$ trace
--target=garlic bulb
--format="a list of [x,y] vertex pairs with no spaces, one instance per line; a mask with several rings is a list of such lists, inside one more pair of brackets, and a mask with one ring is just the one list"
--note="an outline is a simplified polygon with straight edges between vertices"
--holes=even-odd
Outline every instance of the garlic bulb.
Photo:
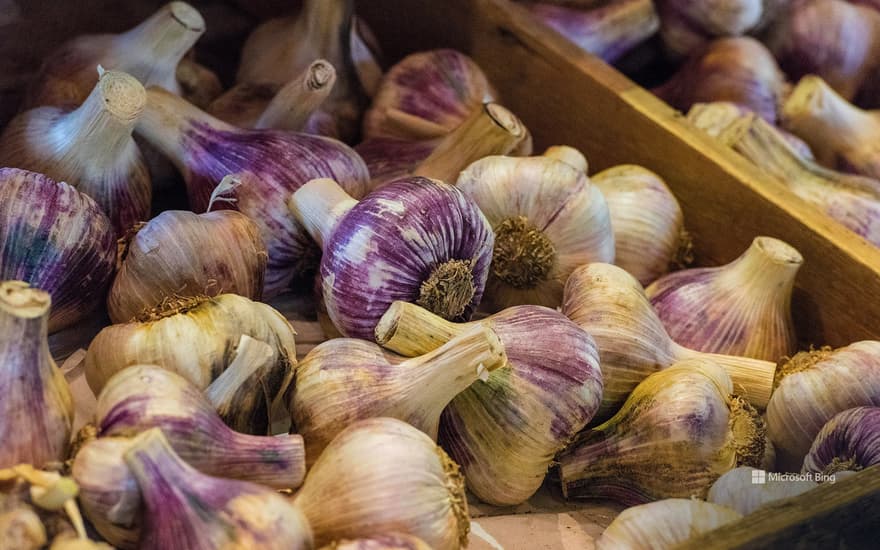
[[138,483],[146,510],[139,548],[162,550],[174,548],[226,550],[256,548],[268,550],[307,550],[313,548],[312,533],[304,516],[284,497],[267,488],[251,483],[208,476],[189,465],[177,454],[160,429],[152,429],[137,438],[125,455],[125,460]]
[[819,77],[808,75],[800,80],[783,106],[782,114],[785,127],[807,141],[819,162],[828,167],[880,179],[880,111],[865,111],[851,104],[838,94]]
[[772,124],[778,119],[778,106],[787,92],[787,83],[772,54],[757,40],[747,37],[717,39],[693,54],[667,82],[652,90],[662,99],[678,110],[686,111],[696,103],[729,101],[756,113]]
[[[817,483],[810,480],[780,480],[768,479],[765,472],[746,466],[742,466],[729,471],[720,477],[710,488],[707,498],[709,502],[728,507],[744,515],[748,515],[768,503],[800,495],[816,487]],[[765,480],[759,483],[755,480]]]
[[595,419],[604,420],[617,410],[632,390],[651,373],[668,367],[677,361],[693,358],[710,361],[722,366],[732,378],[736,392],[760,410],[766,407],[772,391],[776,363],[749,358],[699,352],[677,344],[669,337],[640,284],[630,275],[618,267],[607,264],[589,264],[575,270],[566,285],[562,311],[595,339],[601,361],[604,389],[602,405]]
[[858,471],[880,463],[880,407],[858,407],[838,413],[827,422],[817,435],[804,461],[802,472],[809,473],[818,473],[828,475],[843,471]]
[[582,434],[559,458],[562,487],[565,497],[608,498],[628,506],[669,497],[704,497],[712,484],[720,475],[740,465],[760,466],[765,464],[767,437],[763,421],[756,411],[743,399],[734,395],[731,379],[721,367],[707,360],[691,358],[649,376],[635,388],[621,409],[608,421]]
[[751,32],[766,22],[769,15],[774,15],[767,13],[768,4],[781,3],[786,4],[789,0],[770,2],[766,0],[705,0],[698,2],[683,0],[658,0],[656,4],[660,19],[660,35],[667,52],[673,56],[686,56],[715,37],[740,36]]
[[573,147],[563,145],[549,146],[543,153],[542,156],[561,161],[586,174],[588,171],[588,161],[580,151]]
[[768,433],[778,452],[777,466],[789,471],[799,471],[814,440],[824,425],[837,413],[857,406],[880,406],[880,341],[861,341],[833,351],[826,349],[798,353],[778,369],[776,386],[767,408]]
[[366,140],[377,138],[391,138],[407,141],[427,140],[442,137],[458,127],[480,109],[484,103],[494,101],[498,95],[479,66],[467,55],[452,49],[438,49],[410,54],[390,68],[383,78],[371,106],[364,115],[363,136]]
[[600,190],[607,203],[614,235],[615,251],[614,263],[634,276],[642,285],[647,285],[669,271],[671,267],[687,262],[691,244],[689,236],[684,228],[682,211],[674,195],[658,175],[640,166],[634,165],[620,165],[605,170],[591,177],[590,181]]
[[206,474],[257,482],[277,489],[296,488],[301,484],[305,474],[305,462],[302,437],[295,435],[276,437],[245,435],[233,431],[224,424],[200,390],[178,375],[156,366],[141,365],[127,368],[111,378],[98,397],[96,412],[96,418],[100,436],[133,436],[155,427],[160,427],[183,459]]
[[372,340],[377,322],[394,300],[413,301],[449,320],[468,320],[482,297],[491,258],[493,242],[492,230],[479,208],[457,188],[438,181],[415,177],[395,181],[371,193],[359,202],[351,198],[334,181],[327,179],[312,180],[294,193],[288,204],[293,214],[324,250],[320,270],[324,301],[333,324],[346,336]]
[[120,243],[118,270],[108,297],[107,305],[110,318],[116,323],[127,322],[140,317],[148,319],[150,310],[161,306],[165,301],[202,295],[213,296],[226,292],[239,294],[248,298],[261,299],[268,255],[257,225],[243,214],[233,211],[211,212],[199,215],[186,211],[166,211],[147,223],[135,227]]
[[625,548],[629,550],[649,550],[673,548],[691,538],[715,529],[740,518],[740,514],[726,507],[693,499],[671,498],[629,508],[620,513],[605,530],[596,542],[596,550],[615,550]]
[[110,218],[117,235],[122,236],[133,224],[149,218],[152,189],[150,175],[139,150],[131,136],[136,121],[143,109],[146,101],[145,91],[139,82],[125,73],[107,71],[102,73],[95,87],[82,105],[72,111],[48,106],[27,111],[10,121],[0,138],[0,164],[42,173],[58,181],[64,181],[93,198]]
[[436,441],[442,412],[456,396],[506,362],[503,345],[494,332],[483,326],[476,326],[437,349],[412,360],[385,352],[377,345],[357,339],[335,339],[322,343],[311,351],[298,366],[289,404],[294,426],[306,443],[306,456],[316,460],[335,436],[354,421],[375,417],[387,417],[400,419],[419,429]]
[[769,237],[757,237],[741,256],[729,264],[718,267],[689,269],[669,274],[652,283],[645,292],[672,340],[686,347],[699,351],[749,357],[775,362],[796,352],[797,342],[791,311],[791,297],[796,275],[803,262],[801,254],[785,242]]
[[26,108],[44,105],[77,106],[84,101],[97,82],[96,66],[100,65],[106,69],[128,73],[145,86],[160,86],[176,94],[181,94],[181,89],[176,76],[178,64],[185,54],[205,31],[205,22],[197,10],[185,2],[175,1],[165,5],[137,26],[121,34],[105,34],[80,36],[64,44],[46,59],[26,99]]
[[334,541],[319,550],[431,550],[431,547],[417,537],[396,533],[393,534],[379,535],[351,540],[344,540]]
[[[369,177],[366,166],[357,154],[344,144],[328,138],[273,130],[240,130],[209,115],[173,95],[156,87],[147,90],[148,105],[136,128],[137,132],[172,160],[184,176],[191,206],[195,212],[204,212],[212,206],[233,207],[249,217],[257,224],[269,255],[263,296],[268,299],[283,291],[295,275],[308,269],[308,255],[313,246],[307,236],[291,217],[285,205],[289,195],[307,181],[317,177],[332,177],[353,196],[359,197],[365,192]],[[217,187],[226,176],[235,175],[231,184]]]
[[413,304],[395,301],[377,325],[375,338],[384,347],[409,356],[427,353],[466,334],[475,325],[491,326],[505,347],[508,363],[506,367],[492,371],[484,381],[475,383],[452,400],[443,413],[440,426],[440,443],[462,467],[469,489],[483,501],[502,506],[521,504],[538,490],[557,453],[591,420],[601,402],[602,382],[598,353],[592,338],[558,311],[538,306],[513,306],[484,320],[461,324],[451,323]]
[[325,450],[310,470],[308,478],[294,498],[294,504],[303,512],[312,528],[317,547],[336,540],[363,537],[391,531],[418,537],[435,550],[452,550],[466,546],[469,524],[463,477],[458,467],[426,434],[399,420],[387,418],[374,418],[356,422],[339,434]]
[[57,182],[41,174],[10,168],[0,168],[0,280],[23,280],[53,296],[48,328],[50,333],[66,328],[89,316],[102,304],[114,270],[115,240],[110,221],[94,201],[63,182]]
[[586,175],[565,162],[542,156],[521,158],[498,156],[490,156],[471,164],[458,176],[457,187],[477,204],[494,229],[495,241],[485,298],[489,308],[496,311],[513,305],[528,304],[556,307],[561,304],[563,287],[570,274],[578,266],[592,262],[610,262],[614,261],[615,245],[609,210],[601,191],[590,183]]
[[610,63],[615,62],[625,54],[655,34],[660,24],[653,0],[612,0],[599,6],[584,10],[546,3],[532,3],[525,5],[530,13],[540,21],[561,34],[580,48]]
[[283,86],[267,83],[240,83],[215,100],[206,111],[212,115],[237,127],[264,129],[270,128],[293,131],[307,130],[310,119],[331,92],[336,81],[336,70],[328,61],[319,59],[315,61],[302,72]]
[[218,76],[212,71],[194,60],[194,50],[191,48],[189,56],[181,59],[175,72],[178,83],[181,88],[181,96],[198,107],[205,109],[224,92],[224,88]]
[[50,355],[47,340],[48,315],[51,299],[48,293],[29,287],[26,283],[18,281],[0,282],[0,388],[2,395],[0,411],[0,469],[26,462],[41,467],[51,463],[63,461],[66,457],[73,419],[74,408],[69,386]]

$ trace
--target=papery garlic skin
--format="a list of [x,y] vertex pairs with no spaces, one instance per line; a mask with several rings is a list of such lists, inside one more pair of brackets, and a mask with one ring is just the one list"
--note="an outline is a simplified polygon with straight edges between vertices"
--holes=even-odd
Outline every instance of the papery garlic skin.
[[267,488],[251,483],[208,476],[189,465],[177,454],[160,429],[153,429],[136,439],[125,455],[125,459],[140,488],[146,510],[139,548],[144,549],[167,550],[171,548],[183,548],[195,550],[243,550],[257,548],[269,550],[308,550],[313,548],[312,533],[304,516],[284,497]]
[[267,259],[267,251],[256,223],[243,214],[233,211],[211,212],[199,215],[186,211],[166,211],[145,224],[137,227],[122,241],[118,269],[108,297],[107,305],[110,318],[116,323],[128,322],[145,315],[153,308],[160,308],[168,300],[200,296],[216,296],[222,293],[233,293],[258,300],[262,297]]
[[810,480],[774,480],[763,477],[766,481],[762,483],[755,483],[753,473],[760,470],[747,466],[741,466],[724,474],[713,484],[708,493],[707,500],[712,503],[728,507],[743,515],[749,515],[763,506],[772,502],[800,495],[816,487],[817,483]]
[[768,433],[778,452],[777,467],[789,471],[799,471],[812,443],[824,425],[835,415],[845,410],[860,406],[880,406],[880,341],[861,341],[833,351],[827,349],[798,353],[778,370],[776,386],[767,408]]
[[614,519],[596,542],[596,550],[616,550],[624,548],[628,550],[652,550],[662,548],[672,548],[694,537],[740,519],[742,515],[726,507],[693,499],[671,498],[626,509]]
[[132,135],[135,123],[146,103],[145,90],[138,81],[125,73],[107,71],[102,73],[96,85],[83,104],[72,110],[50,107],[37,108],[21,114],[9,123],[0,138],[0,165],[14,167],[42,173],[58,181],[66,182],[95,200],[110,218],[117,236],[121,236],[136,223],[149,218],[152,189],[150,174]]
[[845,471],[858,471],[880,463],[880,407],[858,407],[838,413],[827,422],[817,435],[804,461],[801,471],[805,473],[817,473],[830,475]]
[[110,221],[93,200],[65,183],[57,182],[41,174],[10,168],[0,168],[0,280],[21,280],[48,292],[52,297],[52,308],[49,318],[49,333],[55,332],[72,325],[88,316],[101,305],[114,270],[115,240]]
[[592,262],[613,262],[615,252],[615,243],[608,206],[600,190],[591,184],[586,174],[564,162],[541,156],[523,158],[490,156],[471,164],[459,175],[456,186],[477,204],[495,231],[494,249],[485,298],[491,310],[499,310],[513,305],[528,304],[556,307],[561,304],[563,287],[572,271],[578,266]]
[[66,459],[74,413],[73,399],[67,381],[52,359],[48,346],[48,317],[51,301],[49,294],[31,287],[20,281],[0,281],[0,397],[0,442],[0,469],[23,463],[32,464],[40,468],[50,464],[62,462]]
[[679,256],[687,254],[689,239],[684,228],[683,215],[678,202],[663,180],[653,172],[637,165],[620,165],[603,171],[590,178],[591,183],[601,191],[607,203],[614,235],[615,254],[613,263],[629,272],[643,285],[647,285],[669,271],[671,266],[686,259]]
[[768,237],[757,237],[743,254],[731,263],[721,267],[688,269],[669,274],[654,282],[645,291],[669,335],[676,343],[698,351],[750,357],[771,361],[777,361],[796,352],[797,341],[791,311],[791,297],[796,275],[803,262],[801,254],[785,242]]
[[633,392],[618,413],[606,422],[584,433],[559,457],[561,486],[567,498],[608,498],[626,505],[633,505],[669,497],[704,497],[712,484],[721,474],[739,465],[766,466],[767,435],[763,422],[757,412],[741,398],[734,396],[732,380],[721,367],[706,360],[691,359],[679,362],[646,378]]
[[705,0],[698,2],[689,2],[685,0],[658,0],[656,3],[661,23],[660,35],[667,52],[674,56],[686,56],[707,42],[717,37],[740,36],[752,31],[766,21],[768,4],[774,3],[763,0]]
[[395,533],[396,534],[379,535],[351,540],[344,540],[334,541],[328,545],[322,547],[320,550],[431,550],[431,547],[419,538],[414,536]]
[[426,434],[400,420],[385,418],[373,418],[354,423],[337,436],[325,450],[311,469],[307,480],[294,498],[294,503],[304,514],[312,527],[316,545],[325,545],[335,540],[357,538],[392,531],[415,536],[436,550],[453,550],[465,546],[470,526],[462,476],[457,465]]

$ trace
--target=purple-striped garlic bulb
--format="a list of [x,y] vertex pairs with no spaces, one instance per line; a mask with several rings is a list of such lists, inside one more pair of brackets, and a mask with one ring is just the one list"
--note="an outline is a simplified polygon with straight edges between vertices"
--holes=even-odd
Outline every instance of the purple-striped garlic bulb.
[[431,547],[418,537],[396,533],[390,533],[388,534],[376,535],[354,539],[344,539],[336,541],[322,547],[318,550],[431,550]]
[[20,281],[0,281],[0,397],[0,440],[4,441],[0,449],[0,469],[24,463],[31,464],[39,468],[63,462],[67,457],[74,412],[73,400],[67,381],[52,359],[48,346],[48,318],[51,301],[49,294]]
[[100,437],[114,436],[131,437],[155,427],[161,428],[178,454],[190,464],[207,474],[255,482],[279,489],[297,488],[305,476],[305,461],[302,437],[293,434],[281,437],[248,435],[235,432],[226,426],[202,391],[177,374],[156,366],[140,365],[127,368],[111,377],[98,397],[95,417]]
[[688,111],[695,103],[712,102],[731,102],[758,114],[770,123],[776,123],[778,116],[778,108],[787,92],[788,85],[783,74],[770,51],[758,41],[749,37],[737,37],[716,40],[697,50],[667,82],[652,91],[677,110]]
[[268,488],[252,483],[209,476],[190,465],[178,454],[160,429],[152,429],[138,437],[123,456],[140,489],[145,510],[139,545],[141,550],[167,550],[173,548],[216,550],[238,548],[258,548],[266,550],[309,550],[313,548],[312,532],[304,515],[285,497]]
[[0,165],[40,172],[58,181],[64,181],[94,199],[111,220],[117,236],[121,236],[135,224],[149,218],[152,193],[150,174],[139,149],[132,137],[134,126],[146,103],[145,89],[137,80],[125,73],[106,71],[101,73],[97,84],[82,104],[74,109],[45,106],[24,112],[10,122],[0,137]]
[[607,203],[614,235],[615,253],[614,264],[624,269],[632,275],[643,285],[648,285],[673,268],[686,264],[691,258],[691,239],[684,227],[682,211],[677,200],[665,183],[658,175],[645,168],[635,165],[618,165],[591,176],[590,180],[601,192]]
[[775,362],[796,352],[797,342],[791,311],[791,297],[796,276],[803,262],[801,254],[795,248],[780,240],[764,236],[755,238],[750,246],[739,258],[724,266],[688,269],[668,274],[651,284],[645,292],[672,340],[686,347],[699,351],[749,357]]
[[[815,481],[804,479],[793,480],[768,478],[765,472],[749,466],[742,466],[729,471],[723,475],[713,484],[708,493],[707,500],[713,503],[728,507],[744,515],[748,515],[767,504],[799,495],[811,490],[818,485]],[[763,481],[759,483],[754,482],[756,478]],[[756,470],[761,473],[755,474]]]
[[565,498],[606,498],[630,506],[664,498],[705,497],[711,485],[719,476],[733,468],[743,465],[767,467],[768,452],[766,429],[760,415],[742,398],[734,395],[734,385],[725,370],[708,359],[689,359],[650,375],[635,388],[621,409],[608,421],[585,432],[559,457],[561,483]]
[[137,26],[121,34],[107,34],[85,35],[74,38],[49,55],[40,70],[26,99],[26,107],[49,105],[74,108],[84,102],[99,79],[95,69],[99,65],[108,70],[126,72],[146,86],[160,86],[178,95],[182,92],[176,73],[180,61],[205,31],[205,21],[196,9],[183,1],[174,1],[165,5]]
[[374,343],[358,339],[337,338],[323,343],[312,350],[298,366],[289,404],[293,425],[304,440],[309,462],[314,462],[336,435],[353,422],[366,418],[387,417],[400,419],[419,429],[436,441],[442,412],[454,398],[507,361],[502,343],[494,332],[485,326],[479,325],[452,339],[444,345],[419,357],[410,359],[387,352]]
[[860,341],[836,350],[828,348],[798,353],[778,369],[776,386],[767,408],[768,433],[777,450],[777,467],[789,471],[799,471],[813,442],[825,424],[840,412],[859,406],[880,406],[880,341]]
[[514,305],[529,304],[557,307],[562,303],[563,288],[570,274],[581,265],[593,262],[614,262],[615,241],[608,207],[600,189],[592,184],[586,174],[565,162],[544,156],[524,157],[489,156],[470,164],[459,176],[455,186],[475,202],[492,226],[495,238],[492,260],[484,298],[490,310],[497,311]]
[[414,302],[449,320],[467,321],[480,302],[488,274],[494,241],[491,226],[475,204],[457,188],[442,182],[419,177],[396,180],[371,193],[361,201],[354,200],[334,181],[327,179],[312,180],[295,192],[289,202],[290,210],[323,249],[320,270],[324,299],[329,317],[344,336],[373,340],[376,323],[395,300]]
[[599,352],[604,383],[602,406],[596,416],[596,420],[605,420],[615,412],[634,388],[651,373],[665,369],[679,361],[692,358],[710,361],[723,367],[731,377],[737,394],[742,396],[758,409],[764,409],[770,399],[777,363],[750,358],[700,352],[677,344],[670,337],[638,281],[621,268],[608,264],[593,263],[577,268],[566,283],[562,312],[593,337]]
[[243,214],[233,211],[221,211],[197,214],[187,211],[166,211],[147,223],[136,226],[120,243],[117,272],[110,291],[107,304],[110,317],[115,323],[125,323],[146,315],[154,308],[161,308],[166,301],[199,296],[216,296],[223,293],[232,293],[258,300],[262,297],[267,259],[267,252],[256,223]]
[[37,173],[11,168],[0,168],[0,280],[22,280],[52,295],[52,309],[49,315],[48,330],[52,333],[72,325],[90,315],[103,304],[114,271],[115,237],[110,221],[93,200],[67,184]]
[[355,422],[334,438],[309,471],[308,478],[294,497],[294,504],[303,512],[312,528],[316,546],[322,546],[340,539],[355,539],[392,531],[417,537],[436,550],[455,550],[466,546],[470,525],[463,477],[457,464],[423,432],[400,420],[389,418],[373,418]]
[[600,58],[609,63],[613,63],[634,48],[647,40],[657,32],[660,22],[653,0],[612,0],[602,5],[588,9],[580,9],[547,3],[530,3],[525,6],[533,16],[568,39],[580,48]]
[[[451,323],[409,302],[394,302],[376,328],[376,339],[382,346],[407,356],[418,356],[448,346],[478,325],[491,327],[499,337],[507,355],[507,365],[491,372],[484,380],[474,383],[455,398],[444,411],[440,423],[440,443],[461,466],[469,489],[483,501],[502,506],[521,504],[538,490],[557,453],[586,426],[598,409],[603,389],[598,353],[592,338],[559,312],[545,307],[529,305],[510,307],[483,320],[466,323]],[[542,338],[533,338],[538,331]]]
[[[205,212],[213,206],[238,210],[252,219],[258,226],[269,255],[263,297],[270,298],[283,291],[295,275],[314,267],[313,246],[307,235],[291,216],[286,206],[289,195],[310,179],[323,177],[334,178],[351,196],[360,197],[365,193],[370,176],[361,158],[345,144],[329,138],[276,130],[242,130],[216,119],[183,100],[159,88],[147,89],[148,105],[135,130],[173,161],[185,178],[191,208],[196,212]],[[228,185],[218,185],[229,174]]]
[[319,58],[283,86],[269,82],[259,83],[246,82],[238,84],[216,99],[207,109],[208,113],[239,128],[276,129],[321,134],[310,126],[310,122],[316,119],[315,114],[330,94],[336,82],[336,70],[330,62]]
[[864,406],[851,409],[838,413],[827,422],[817,435],[804,461],[801,472],[830,475],[845,471],[857,471],[880,464],[880,406]]
[[830,168],[880,179],[880,110],[865,111],[850,103],[836,92],[818,76],[808,75],[800,80],[784,104],[782,111],[782,123],[786,128],[808,143],[818,162]]

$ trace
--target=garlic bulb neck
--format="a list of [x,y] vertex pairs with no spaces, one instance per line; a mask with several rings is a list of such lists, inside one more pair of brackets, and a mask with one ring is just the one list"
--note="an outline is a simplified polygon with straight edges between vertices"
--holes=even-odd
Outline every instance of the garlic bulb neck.
[[416,357],[428,350],[434,349],[463,332],[469,324],[451,322],[409,302],[395,301],[381,318],[375,329],[375,340],[380,345],[408,357]]
[[732,263],[718,270],[721,285],[735,286],[739,288],[748,287],[750,294],[758,293],[790,299],[790,294],[794,284],[795,275],[803,262],[803,258],[797,250],[783,241],[768,237],[757,237],[743,255]]
[[298,18],[294,34],[301,43],[308,44],[317,51],[329,59],[344,59],[343,52],[343,41],[339,38],[345,35],[351,24],[351,20],[354,13],[354,0],[335,0],[329,2],[325,0],[304,0],[302,11]]
[[333,89],[337,76],[335,68],[327,60],[317,60],[308,67],[303,73],[280,89],[271,100],[252,127],[259,129],[270,128],[293,131],[303,131],[310,117],[321,105]]
[[546,279],[556,263],[556,250],[551,240],[540,230],[530,223],[526,216],[507,218],[495,227],[495,243],[492,266],[493,274],[506,283],[517,289],[532,288]]
[[308,233],[322,249],[334,231],[339,221],[343,217],[359,202],[350,196],[334,180],[327,178],[318,178],[305,183],[296,194],[296,200],[289,200],[289,206]]
[[419,296],[416,303],[446,319],[451,319],[461,316],[472,301],[476,293],[473,275],[473,261],[453,259],[442,263],[436,266],[428,278],[421,284]]

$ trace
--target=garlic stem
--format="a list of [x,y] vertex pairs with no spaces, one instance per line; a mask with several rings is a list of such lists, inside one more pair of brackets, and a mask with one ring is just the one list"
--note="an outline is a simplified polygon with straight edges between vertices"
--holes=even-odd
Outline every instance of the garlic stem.
[[331,92],[336,81],[337,75],[335,68],[328,61],[321,59],[314,62],[300,75],[280,89],[266,107],[262,114],[256,122],[253,128],[262,129],[268,128],[295,131],[301,131],[305,126],[309,118],[321,105]]
[[544,152],[542,156],[561,161],[586,174],[588,171],[588,162],[585,156],[577,149],[569,146],[561,145],[551,146]]
[[266,378],[274,364],[274,355],[272,347],[247,335],[242,335],[237,348],[235,357],[223,373],[212,382],[205,390],[206,396],[226,424],[237,432],[266,435],[269,429],[269,404],[271,397],[266,390]]
[[776,295],[781,296],[789,295],[794,283],[794,275],[799,269],[804,259],[797,250],[783,241],[768,237],[757,237],[744,254],[726,269],[719,272],[719,277],[730,285],[748,286],[751,292],[762,292],[770,296]]
[[344,191],[336,182],[328,178],[319,178],[308,181],[298,189],[289,200],[288,205],[294,215],[310,235],[322,249],[332,234],[341,218],[359,202]]
[[442,125],[419,116],[414,115],[393,107],[388,107],[383,109],[383,114],[385,118],[386,131],[405,136],[409,139],[414,140],[427,140],[441,138],[447,135],[450,132]]
[[670,349],[677,360],[699,359],[716,363],[724,369],[730,377],[733,383],[735,393],[746,396],[751,404],[760,409],[766,408],[773,390],[773,382],[776,370],[775,363],[768,361],[744,357],[700,352],[686,348],[670,341]]
[[405,356],[415,357],[421,355],[427,350],[433,350],[467,330],[468,323],[454,323],[435,315],[423,308],[409,302],[401,301],[394,301],[375,328],[375,338],[377,343],[385,348],[393,350]]
[[[296,35],[299,42],[303,44],[308,44],[316,51],[321,52],[324,57],[333,60],[346,58],[343,54],[343,41],[340,37],[349,35],[344,29],[350,26],[354,10],[354,0],[304,0],[302,11],[299,16]],[[343,79],[348,71],[341,71]]]

